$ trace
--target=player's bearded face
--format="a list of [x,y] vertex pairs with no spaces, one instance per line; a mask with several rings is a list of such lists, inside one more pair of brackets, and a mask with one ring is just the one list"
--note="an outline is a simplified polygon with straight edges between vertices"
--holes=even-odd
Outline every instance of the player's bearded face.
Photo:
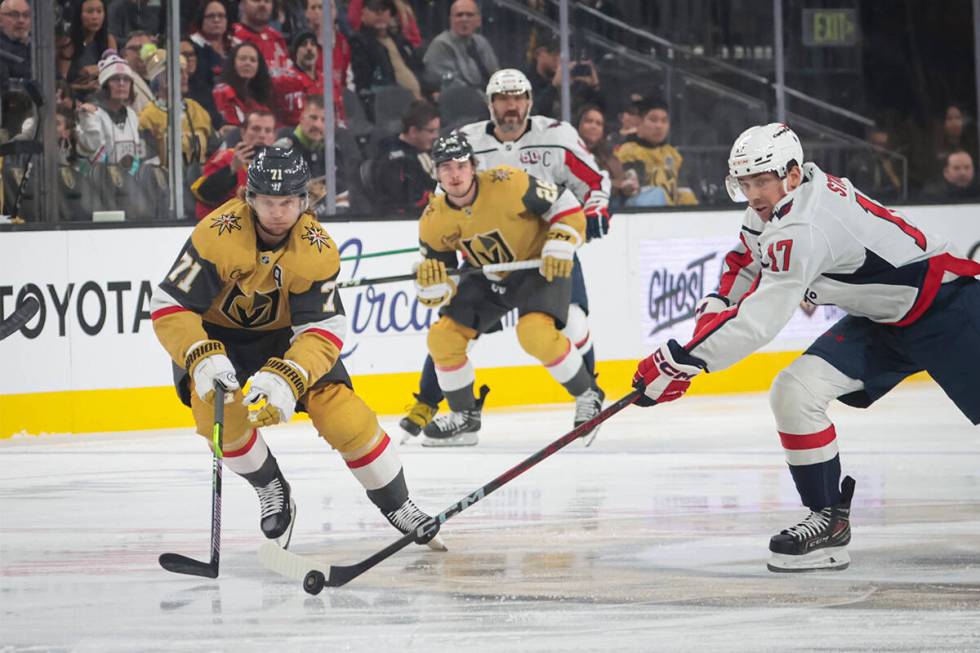
[[438,181],[450,198],[463,197],[469,192],[474,180],[475,170],[471,161],[457,161],[451,160],[439,164],[437,170]]
[[274,196],[257,194],[251,203],[255,212],[261,230],[272,237],[283,237],[297,222],[302,212],[303,199],[299,196]]
[[504,132],[513,132],[523,129],[529,109],[530,101],[526,95],[494,94],[492,101],[494,123]]

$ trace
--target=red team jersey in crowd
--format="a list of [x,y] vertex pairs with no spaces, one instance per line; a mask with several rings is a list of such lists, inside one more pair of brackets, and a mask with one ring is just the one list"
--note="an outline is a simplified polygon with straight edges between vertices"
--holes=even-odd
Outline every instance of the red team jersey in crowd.
[[270,110],[272,109],[251,99],[247,100],[242,100],[231,86],[224,83],[220,83],[215,86],[213,93],[216,107],[226,124],[241,127],[247,114],[254,110]]
[[[230,190],[226,197],[212,204],[202,202],[199,198],[195,209],[197,219],[201,220],[217,207],[234,197],[238,187],[245,187],[247,180],[247,167],[242,166],[236,173],[237,182],[236,187]],[[224,168],[230,167],[235,152],[233,147],[217,151],[205,164],[202,170],[202,179],[210,176]]]
[[248,41],[257,47],[269,70],[270,75],[275,76],[290,67],[291,62],[287,45],[283,36],[275,29],[268,26],[257,32],[241,23],[234,23],[232,27],[232,37],[234,45]]

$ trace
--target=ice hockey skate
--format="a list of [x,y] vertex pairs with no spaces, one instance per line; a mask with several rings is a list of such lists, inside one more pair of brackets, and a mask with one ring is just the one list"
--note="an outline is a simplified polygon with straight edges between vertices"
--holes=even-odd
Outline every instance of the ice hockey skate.
[[432,406],[426,403],[416,394],[416,401],[409,409],[407,415],[400,420],[399,425],[403,433],[403,442],[409,438],[418,436],[427,425],[431,422],[438,412],[438,406]]
[[855,485],[854,480],[848,476],[843,479],[841,490],[841,503],[817,511],[812,511],[804,520],[772,537],[770,543],[771,556],[767,566],[772,572],[801,572],[819,570],[842,570],[848,567],[850,560],[846,547],[850,540],[849,509]]
[[259,498],[260,504],[260,526],[264,534],[268,538],[276,541],[278,545],[284,549],[288,548],[296,516],[296,506],[291,494],[291,487],[280,473],[265,486],[254,488]]
[[[605,394],[599,386],[594,386],[583,393],[575,397],[576,408],[574,422],[574,427],[577,428],[581,425],[595,418],[602,410]],[[599,432],[599,426],[581,436],[586,442],[586,446],[590,446]]]
[[[432,517],[421,511],[409,498],[400,508],[389,512],[383,513],[390,524],[404,534],[408,533]],[[424,544],[435,551],[444,551],[448,550],[441,538],[438,536],[439,524],[435,524],[434,532],[422,539],[416,539],[417,544]]]
[[426,447],[448,447],[471,446],[478,444],[479,440],[478,436],[481,428],[481,407],[474,407],[473,409],[450,413],[436,418],[423,429],[424,435],[421,444]]

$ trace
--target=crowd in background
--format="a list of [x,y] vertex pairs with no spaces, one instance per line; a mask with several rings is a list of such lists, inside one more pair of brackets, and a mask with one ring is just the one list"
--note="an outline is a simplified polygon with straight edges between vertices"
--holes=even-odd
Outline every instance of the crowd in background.
[[[166,214],[162,205],[147,212],[147,187],[160,191],[166,185],[168,100],[167,48],[179,48],[181,96],[181,135],[187,215],[200,218],[235,195],[258,148],[276,144],[297,147],[311,163],[314,205],[322,208],[325,192],[323,51],[320,44],[325,8],[322,0],[183,0],[180,4],[181,41],[165,43],[168,3],[157,0],[55,0],[57,64],[56,117],[62,178],[95,185],[86,201],[69,202],[64,219],[90,219],[92,211],[122,201],[135,217],[153,218]],[[435,187],[429,150],[438,134],[488,117],[484,88],[491,74],[515,56],[498,50],[481,32],[481,8],[475,0],[444,1],[446,15],[440,25],[425,24],[417,0],[348,0],[335,10],[330,88],[336,122],[336,187],[340,208],[353,214],[392,213],[417,214]],[[683,148],[672,145],[670,104],[654,90],[635,85],[628,90],[606,83],[588,53],[578,52],[568,71],[561,70],[557,35],[530,23],[520,38],[522,68],[533,88],[533,113],[559,118],[561,77],[571,80],[573,122],[582,139],[613,180],[613,209],[710,204],[718,198],[703,191],[707,180],[690,178]],[[935,137],[911,157],[907,173],[896,164],[890,130],[875,127],[868,132],[868,147],[837,172],[884,201],[899,199],[906,184],[926,201],[976,201],[980,196],[974,166],[977,156],[976,129],[963,106],[951,103],[938,123]],[[20,91],[19,80],[30,78],[31,18],[37,0],[2,0],[0,7],[0,49],[26,61],[0,60],[0,91],[3,95],[1,141],[34,139],[36,127],[29,95]],[[12,155],[5,158],[1,214],[9,213],[24,163]],[[32,220],[27,202],[18,213]],[[602,10],[613,11],[609,3],[594,2]]]

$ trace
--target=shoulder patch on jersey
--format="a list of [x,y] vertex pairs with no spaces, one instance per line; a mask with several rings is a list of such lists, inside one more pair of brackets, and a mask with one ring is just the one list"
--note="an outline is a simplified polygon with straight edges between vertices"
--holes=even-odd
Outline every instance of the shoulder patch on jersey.
[[330,238],[322,228],[315,224],[308,224],[304,226],[304,232],[301,236],[302,239],[307,241],[311,247],[316,247],[318,252],[322,252],[324,247],[330,248]]
[[224,213],[211,218],[210,228],[217,228],[219,237],[226,232],[230,232],[242,229],[240,222],[241,216],[231,213]]

